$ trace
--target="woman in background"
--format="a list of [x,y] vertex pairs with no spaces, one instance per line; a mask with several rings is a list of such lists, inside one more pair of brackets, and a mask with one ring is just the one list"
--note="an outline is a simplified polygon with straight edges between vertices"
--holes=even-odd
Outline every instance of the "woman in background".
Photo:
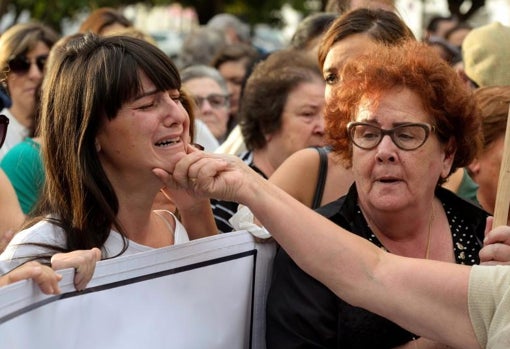
[[[394,13],[378,9],[368,9],[362,8],[347,13],[337,18],[329,27],[323,37],[318,49],[319,64],[326,82],[326,100],[330,97],[332,88],[338,83],[338,75],[347,60],[357,56],[371,52],[378,43],[391,46],[399,44],[406,40],[413,40],[414,36],[411,31],[399,16]],[[278,186],[304,204],[314,209],[333,201],[346,194],[353,181],[352,173],[335,153],[327,147],[320,149],[302,149],[291,156],[270,176],[270,181]]]
[[99,8],[91,12],[87,18],[83,21],[79,29],[79,33],[91,32],[100,35],[107,35],[133,26],[133,24],[120,12],[112,8],[106,7]]
[[28,136],[33,124],[33,120],[37,107],[36,93],[42,81],[44,74],[45,64],[51,48],[60,36],[50,28],[40,23],[24,23],[14,25],[3,33],[0,38],[0,67],[2,74],[0,80],[6,87],[12,102],[10,107],[2,110],[1,113],[7,116],[10,122],[4,145],[0,150],[0,160],[7,151],[15,145],[21,142]]
[[[290,155],[299,150],[311,146],[322,146],[324,142],[323,114],[324,102],[324,83],[316,64],[307,54],[294,50],[288,49],[274,52],[265,60],[257,65],[247,81],[240,111],[240,128],[248,150],[239,156],[263,177],[268,178]],[[222,232],[231,232],[233,228],[229,220],[237,211],[238,203],[212,200],[212,205],[218,230]]]

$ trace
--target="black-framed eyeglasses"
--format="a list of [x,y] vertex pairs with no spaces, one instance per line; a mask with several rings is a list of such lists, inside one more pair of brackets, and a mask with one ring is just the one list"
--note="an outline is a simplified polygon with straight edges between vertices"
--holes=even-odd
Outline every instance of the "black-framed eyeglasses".
[[18,55],[13,57],[8,60],[8,66],[10,71],[19,74],[24,74],[28,72],[32,64],[36,64],[40,72],[43,72],[48,56],[49,55],[39,55],[32,61],[23,55]]
[[391,129],[383,129],[370,123],[358,122],[350,122],[347,126],[348,136],[354,145],[362,149],[369,150],[373,149],[379,145],[385,135],[389,135],[395,145],[402,150],[414,150],[422,146],[428,138],[430,133],[434,131],[435,127],[425,123],[405,123],[397,126]]
[[6,137],[9,120],[5,115],[1,114],[0,115],[0,147],[2,146],[4,142]]
[[202,108],[203,104],[206,100],[213,109],[219,109],[228,106],[229,100],[229,96],[227,95],[215,94],[211,94],[209,95],[204,97],[198,96],[194,96],[195,103],[196,103],[199,108]]

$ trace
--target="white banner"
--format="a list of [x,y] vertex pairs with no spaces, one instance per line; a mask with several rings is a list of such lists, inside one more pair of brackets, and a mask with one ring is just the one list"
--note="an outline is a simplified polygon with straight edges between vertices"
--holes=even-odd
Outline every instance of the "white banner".
[[242,231],[198,240],[183,244],[99,262],[94,275],[86,290],[79,292],[75,291],[72,280],[74,271],[65,269],[61,283],[62,294],[57,296],[43,295],[32,281],[22,281],[0,289],[0,348],[32,349],[37,348],[57,349],[62,348],[103,348],[107,349],[124,348],[212,348],[265,348],[265,301],[270,282],[272,263],[275,251],[275,243],[257,244],[249,233]]

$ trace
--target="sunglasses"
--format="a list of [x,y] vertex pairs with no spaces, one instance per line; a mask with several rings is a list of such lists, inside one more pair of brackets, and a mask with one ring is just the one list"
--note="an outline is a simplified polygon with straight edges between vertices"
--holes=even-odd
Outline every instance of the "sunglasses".
[[8,66],[10,71],[19,74],[24,74],[28,72],[30,68],[32,63],[36,64],[40,72],[43,72],[48,55],[41,55],[36,57],[34,62],[33,62],[23,55],[18,55],[13,57],[8,60]]
[[0,114],[0,147],[2,146],[4,142],[6,137],[7,129],[9,123],[9,119],[4,115]]

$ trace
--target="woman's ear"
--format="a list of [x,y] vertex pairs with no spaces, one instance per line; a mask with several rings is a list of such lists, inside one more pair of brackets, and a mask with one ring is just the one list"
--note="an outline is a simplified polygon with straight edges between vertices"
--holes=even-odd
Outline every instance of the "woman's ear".
[[441,178],[447,178],[450,173],[450,171],[452,167],[456,152],[453,139],[450,139],[446,145],[444,149],[443,167],[442,168],[441,174]]
[[476,158],[466,167],[468,172],[468,173],[473,180],[476,178],[480,171],[480,168],[481,166],[479,161],[478,158]]

